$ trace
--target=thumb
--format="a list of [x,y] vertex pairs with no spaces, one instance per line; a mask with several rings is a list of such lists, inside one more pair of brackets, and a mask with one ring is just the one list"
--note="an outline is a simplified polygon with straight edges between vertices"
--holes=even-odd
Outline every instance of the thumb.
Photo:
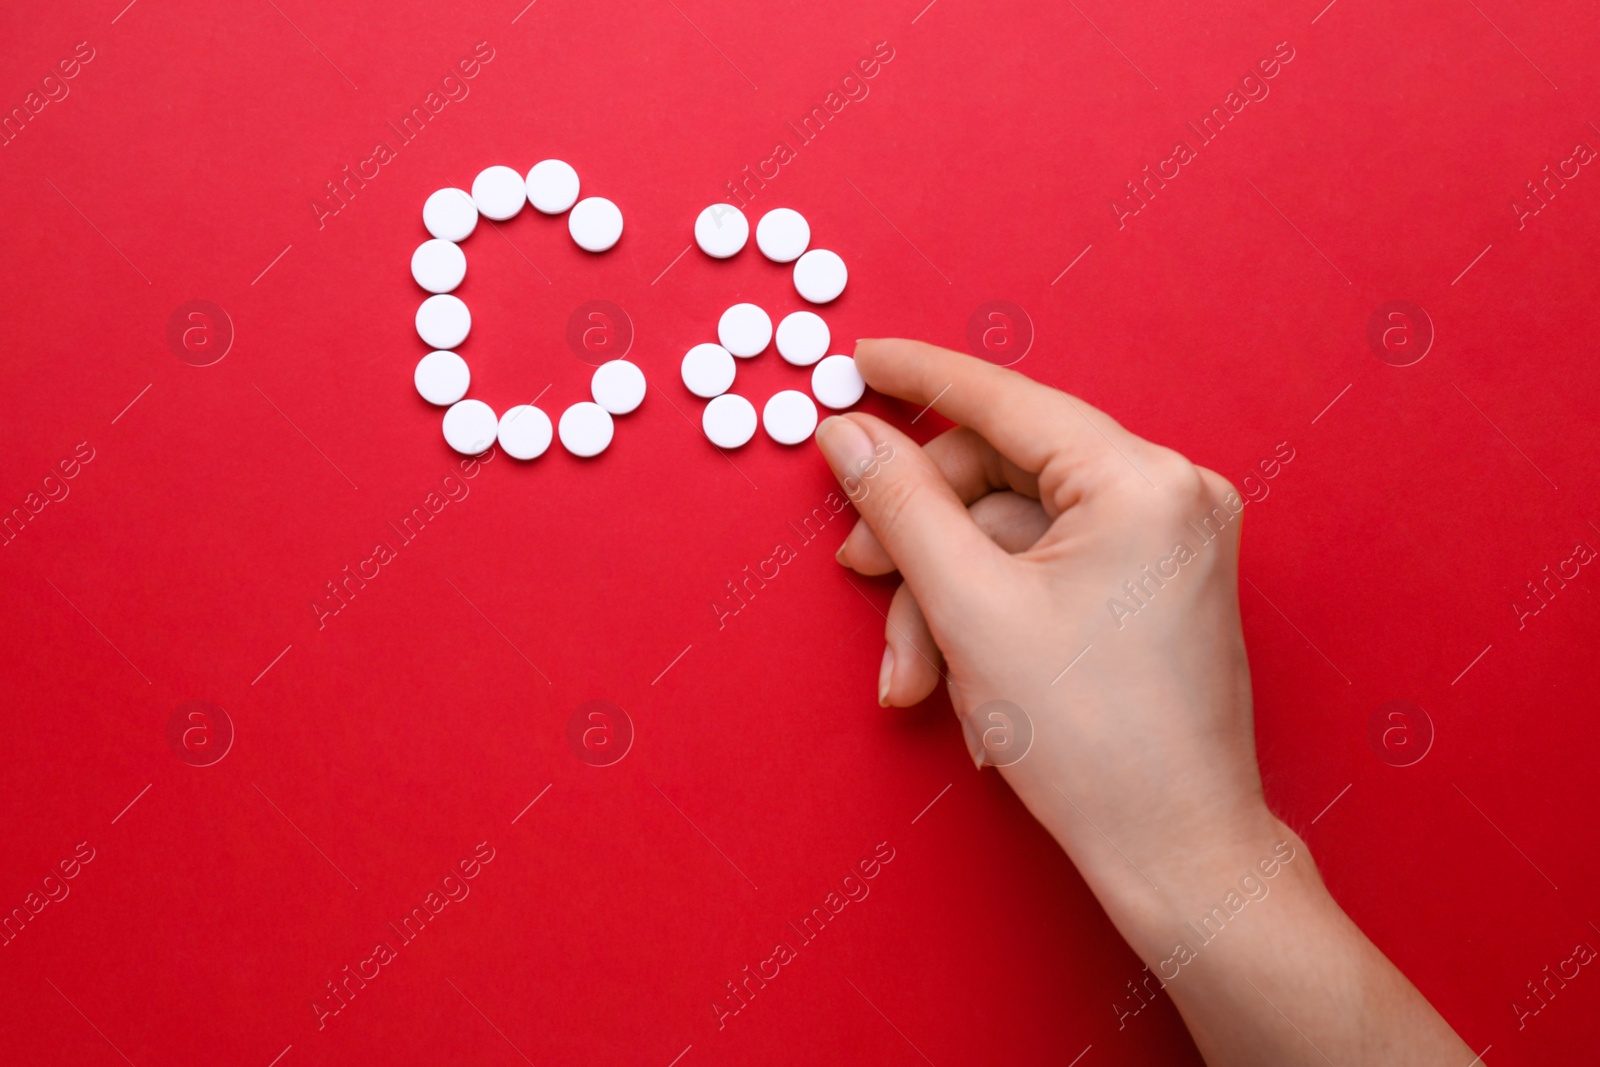
[[815,436],[825,458],[864,521],[871,528],[930,618],[947,617],[976,578],[980,589],[989,585],[987,574],[1002,563],[1005,554],[975,524],[969,512],[923,449],[902,433],[871,415],[857,413],[825,419]]

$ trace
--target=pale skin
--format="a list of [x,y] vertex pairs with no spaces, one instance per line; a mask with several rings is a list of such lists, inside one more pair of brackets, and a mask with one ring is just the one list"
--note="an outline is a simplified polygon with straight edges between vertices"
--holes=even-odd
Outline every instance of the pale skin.
[[[866,576],[898,572],[903,582],[891,601],[877,698],[883,706],[914,706],[945,683],[975,762],[997,764],[1022,801],[1069,855],[1121,934],[1164,984],[1204,1058],[1211,1065],[1426,1065],[1470,1067],[1476,1056],[1407,979],[1342,911],[1323,885],[1305,843],[1267,808],[1254,746],[1251,687],[1239,611],[1237,561],[1242,505],[1226,479],[1134,434],[1082,400],[968,356],[910,340],[864,340],[854,351],[859,370],[874,390],[935,409],[958,426],[921,446],[885,422],[862,412],[828,418],[817,428],[817,443],[861,515],[839,552],[839,562]],[[1024,711],[1035,735],[1026,755],[1012,763],[1014,724],[998,732],[991,701],[1008,701]],[[1112,597],[1138,611],[1113,612]]]

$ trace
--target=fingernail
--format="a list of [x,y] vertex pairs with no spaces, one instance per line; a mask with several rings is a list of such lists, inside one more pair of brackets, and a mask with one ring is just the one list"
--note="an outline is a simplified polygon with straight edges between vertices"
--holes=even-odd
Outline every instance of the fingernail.
[[834,558],[841,566],[849,566],[845,558],[845,545],[842,543]]
[[888,700],[893,673],[894,659],[894,653],[892,647],[886,646],[881,664],[878,685],[878,701],[881,707],[889,707]]
[[985,754],[981,738],[977,735],[975,727],[966,716],[957,714],[961,724],[965,742],[969,751],[969,756],[973,759],[976,769],[981,770],[985,763]]
[[830,416],[821,423],[816,432],[818,444],[837,476],[844,477],[851,475],[860,461],[870,461],[874,454],[872,441],[861,427],[851,420],[837,416]]

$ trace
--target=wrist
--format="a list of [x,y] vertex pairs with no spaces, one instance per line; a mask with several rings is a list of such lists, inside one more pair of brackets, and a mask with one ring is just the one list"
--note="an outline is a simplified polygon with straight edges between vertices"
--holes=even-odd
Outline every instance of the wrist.
[[1205,838],[1190,838],[1140,865],[1133,878],[1104,879],[1095,888],[1112,919],[1137,953],[1165,980],[1170,981],[1218,936],[1254,911],[1259,912],[1270,897],[1292,896],[1305,903],[1307,896],[1327,895],[1305,842],[1262,805],[1258,811],[1245,813],[1239,820]]

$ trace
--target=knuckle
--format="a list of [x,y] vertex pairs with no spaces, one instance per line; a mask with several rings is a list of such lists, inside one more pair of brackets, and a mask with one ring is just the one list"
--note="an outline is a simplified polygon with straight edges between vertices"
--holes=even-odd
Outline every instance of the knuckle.
[[916,487],[905,479],[885,478],[872,496],[874,502],[867,506],[871,516],[870,524],[874,531],[892,538],[906,520],[908,510],[913,506]]
[[1192,491],[1199,482],[1199,469],[1182,454],[1170,448],[1157,445],[1150,445],[1146,454],[1150,457],[1150,462],[1160,474],[1171,480],[1176,487],[1186,491]]
[[1213,500],[1225,502],[1241,496],[1236,486],[1227,478],[1207,468],[1196,468],[1204,482],[1208,493]]
[[1145,494],[1153,509],[1163,514],[1172,512],[1187,513],[1205,501],[1208,490],[1200,469],[1177,451],[1154,445],[1149,452],[1143,465],[1155,489]]
[[1240,509],[1239,496],[1230,482],[1213,471],[1196,465],[1176,451],[1155,446],[1140,463],[1155,488],[1138,479],[1129,488],[1136,496],[1135,508],[1146,522],[1175,529],[1187,523],[1211,520],[1221,523]]
[[[894,476],[895,472],[880,468],[872,472],[872,484],[870,491],[862,491],[851,499],[872,530],[881,536],[896,529],[903,520],[915,492],[914,480]],[[862,490],[867,490],[866,478],[862,478]]]

